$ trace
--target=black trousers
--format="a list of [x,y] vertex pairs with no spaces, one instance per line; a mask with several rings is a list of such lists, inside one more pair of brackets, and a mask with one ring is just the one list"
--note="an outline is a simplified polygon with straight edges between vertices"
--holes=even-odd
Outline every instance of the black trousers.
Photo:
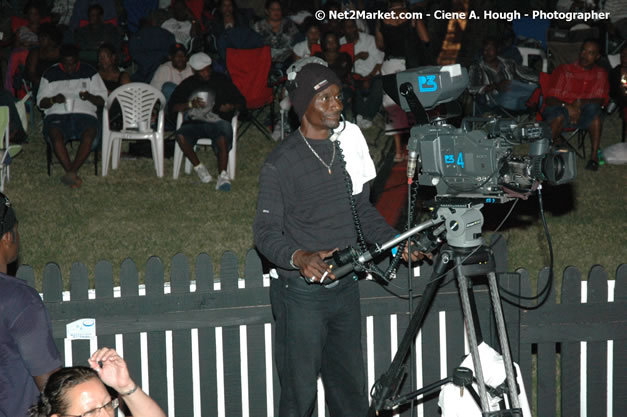
[[279,417],[310,417],[315,409],[318,375],[322,378],[327,404],[331,417],[356,417],[367,416],[368,402],[361,339],[361,320],[359,290],[358,283],[348,278],[342,280],[333,288],[326,288],[319,285],[309,285],[301,278],[280,278],[271,282],[271,303],[276,324],[275,341],[275,359],[281,386]]

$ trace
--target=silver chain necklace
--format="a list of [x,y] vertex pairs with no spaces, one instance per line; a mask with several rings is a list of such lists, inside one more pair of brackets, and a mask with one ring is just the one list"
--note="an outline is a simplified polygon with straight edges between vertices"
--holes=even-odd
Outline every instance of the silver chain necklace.
[[300,134],[304,141],[307,146],[318,160],[327,168],[329,175],[333,174],[332,173],[332,169],[331,168],[333,164],[335,158],[336,152],[335,144],[333,143],[332,142],[333,150],[332,158],[329,164],[326,164],[318,154],[307,141],[299,126],[298,130]]

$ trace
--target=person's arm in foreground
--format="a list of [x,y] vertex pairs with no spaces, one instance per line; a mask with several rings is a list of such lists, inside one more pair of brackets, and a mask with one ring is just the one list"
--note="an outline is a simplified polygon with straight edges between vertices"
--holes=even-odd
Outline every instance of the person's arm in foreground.
[[115,350],[108,348],[103,348],[96,351],[88,360],[89,365],[98,373],[103,383],[116,390],[120,395],[134,417],[166,417],[166,415],[154,400],[147,395],[130,377],[126,363],[123,358],[120,357]]

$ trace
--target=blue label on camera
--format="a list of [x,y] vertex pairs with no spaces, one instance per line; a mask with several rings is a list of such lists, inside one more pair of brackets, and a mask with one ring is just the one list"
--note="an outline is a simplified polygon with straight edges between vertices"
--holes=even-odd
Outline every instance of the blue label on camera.
[[486,198],[485,202],[488,203],[495,203],[496,201],[496,199],[494,198]]
[[422,92],[432,92],[436,91],[438,87],[436,81],[435,82],[436,76],[436,75],[422,75],[418,77],[419,91]]
[[462,168],[465,166],[463,153],[461,152],[460,152],[456,159],[454,154],[444,154],[444,162],[447,164],[456,164]]

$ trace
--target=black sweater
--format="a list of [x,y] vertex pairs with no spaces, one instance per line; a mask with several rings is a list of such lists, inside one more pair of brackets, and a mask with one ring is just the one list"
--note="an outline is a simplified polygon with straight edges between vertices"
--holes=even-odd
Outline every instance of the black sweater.
[[[254,238],[257,249],[276,266],[280,274],[290,277],[300,275],[290,264],[291,255],[297,250],[318,251],[351,246],[358,248],[357,239],[341,162],[338,152],[332,165],[332,175],[328,174],[327,168],[317,159],[306,145],[297,129],[269,155],[262,167],[259,182],[259,194],[256,217],[254,223]],[[390,239],[398,232],[389,226],[369,201],[369,185],[365,184],[361,193],[354,196],[358,213],[366,241],[370,243],[382,243]],[[332,142],[328,140],[307,140],[326,164],[331,161],[333,152]]]

